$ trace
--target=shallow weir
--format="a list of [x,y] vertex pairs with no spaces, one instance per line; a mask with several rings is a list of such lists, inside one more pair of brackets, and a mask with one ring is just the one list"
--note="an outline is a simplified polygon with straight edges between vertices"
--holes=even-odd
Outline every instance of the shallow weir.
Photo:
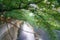
[[24,22],[23,26],[22,24],[21,27],[19,35],[18,40],[35,40],[34,32],[33,27],[31,27],[28,23]]
[[[19,25],[16,24],[17,26],[21,28],[17,28],[12,25],[13,24],[8,23],[8,27],[7,29],[7,24],[0,25],[0,40],[36,40],[36,38],[34,32],[41,34],[38,36],[40,36],[38,40],[52,40],[48,38],[49,36],[47,32],[46,32],[42,29],[36,29],[33,27],[27,22],[24,22],[20,25]],[[53,31],[57,33],[57,36],[58,40],[60,40],[60,31],[56,30]],[[15,21],[11,23],[15,24],[16,22],[17,21]],[[10,36],[9,34],[10,31]],[[9,33],[8,31],[9,29]],[[12,37],[11,38],[11,36],[12,36]]]

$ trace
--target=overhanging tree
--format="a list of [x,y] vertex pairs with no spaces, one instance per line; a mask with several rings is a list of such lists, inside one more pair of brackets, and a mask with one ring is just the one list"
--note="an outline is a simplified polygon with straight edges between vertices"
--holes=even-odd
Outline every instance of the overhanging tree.
[[46,30],[49,34],[49,36],[51,39],[52,40],[57,40],[56,35],[56,33],[52,30],[60,30],[60,22],[59,24],[60,20],[60,13],[56,10],[59,6],[60,2],[59,4],[59,1],[55,0],[0,0],[0,18],[2,14],[3,15],[4,15],[5,18],[10,17],[12,18],[10,19],[16,19],[25,21],[29,22],[32,26],[37,26],[35,27],[46,29]]

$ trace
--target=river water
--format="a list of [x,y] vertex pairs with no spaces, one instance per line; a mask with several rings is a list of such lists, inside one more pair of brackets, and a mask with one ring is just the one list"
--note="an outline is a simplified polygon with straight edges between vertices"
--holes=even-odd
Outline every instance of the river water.
[[[19,37],[18,37],[18,40],[35,40],[35,37],[34,34],[32,34],[34,31],[40,34],[39,36],[40,36],[39,40],[52,40],[49,38],[49,34],[45,31],[43,29],[37,29],[37,28],[34,28],[34,30],[33,30],[32,26],[25,22],[24,22],[24,24],[21,26],[21,29],[19,33]],[[57,40],[60,40],[60,31],[56,30],[53,31],[57,33]],[[28,32],[25,32],[25,31],[28,31]],[[32,33],[29,33],[29,32],[32,32]],[[24,31],[24,30],[26,30]]]
[[19,35],[18,40],[35,40],[35,37],[33,33],[35,31],[33,29],[28,23],[24,22],[24,23],[21,27]]
[[[19,36],[18,36],[17,40],[35,40],[35,37],[33,33],[34,31],[40,34],[39,36],[40,36],[39,40],[51,40],[51,39],[49,39],[49,36],[48,33],[41,29],[37,29],[37,28],[33,30],[33,27],[29,23],[25,22],[21,25],[21,29],[19,29]],[[0,39],[2,36],[1,36],[6,30],[8,28],[6,27],[8,25],[4,24],[3,26],[0,26]],[[60,40],[60,31],[56,30],[53,31],[57,33],[57,40]],[[27,30],[28,32],[26,32]],[[4,26],[4,27],[3,26]],[[13,30],[12,30],[13,31]],[[16,32],[16,31],[15,31]]]

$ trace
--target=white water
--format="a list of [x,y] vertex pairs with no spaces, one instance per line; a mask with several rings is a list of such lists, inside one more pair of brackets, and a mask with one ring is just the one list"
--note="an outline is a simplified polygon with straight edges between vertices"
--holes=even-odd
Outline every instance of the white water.
[[[21,30],[19,35],[19,39],[17,40],[35,40],[34,33],[33,35],[34,30],[33,29],[28,23],[24,22],[25,23],[21,26]],[[26,32],[27,31],[29,32]],[[31,33],[30,34],[30,32],[31,32]]]

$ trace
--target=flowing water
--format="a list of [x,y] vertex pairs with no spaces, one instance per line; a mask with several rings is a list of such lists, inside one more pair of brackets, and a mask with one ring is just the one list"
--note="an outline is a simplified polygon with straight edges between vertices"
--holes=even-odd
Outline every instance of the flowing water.
[[21,27],[19,35],[18,40],[35,40],[35,37],[33,33],[34,33],[34,30],[33,29],[28,23],[24,22],[24,23]]
[[[17,32],[16,28],[17,29],[18,28],[13,27],[15,28],[10,28],[14,26],[10,24],[9,25],[8,23],[10,31],[10,32],[14,38],[12,39],[16,40],[14,39],[21,40],[35,40],[35,37],[33,33],[34,33],[34,31],[40,34],[39,36],[40,36],[39,40],[52,40],[48,38],[48,33],[41,29],[40,30],[36,29],[33,28],[29,23],[25,22],[21,25],[21,29],[19,29],[19,34],[17,38],[15,37]],[[9,31],[7,31],[8,27],[7,29],[7,24],[5,24],[1,26],[0,24],[0,40],[8,40],[9,39],[10,40],[11,39],[8,33],[5,33]],[[58,40],[60,40],[60,31],[57,30],[53,31],[57,33],[57,36]],[[6,35],[6,36],[5,37],[5,35]],[[4,37],[4,38],[3,39],[3,37]]]

